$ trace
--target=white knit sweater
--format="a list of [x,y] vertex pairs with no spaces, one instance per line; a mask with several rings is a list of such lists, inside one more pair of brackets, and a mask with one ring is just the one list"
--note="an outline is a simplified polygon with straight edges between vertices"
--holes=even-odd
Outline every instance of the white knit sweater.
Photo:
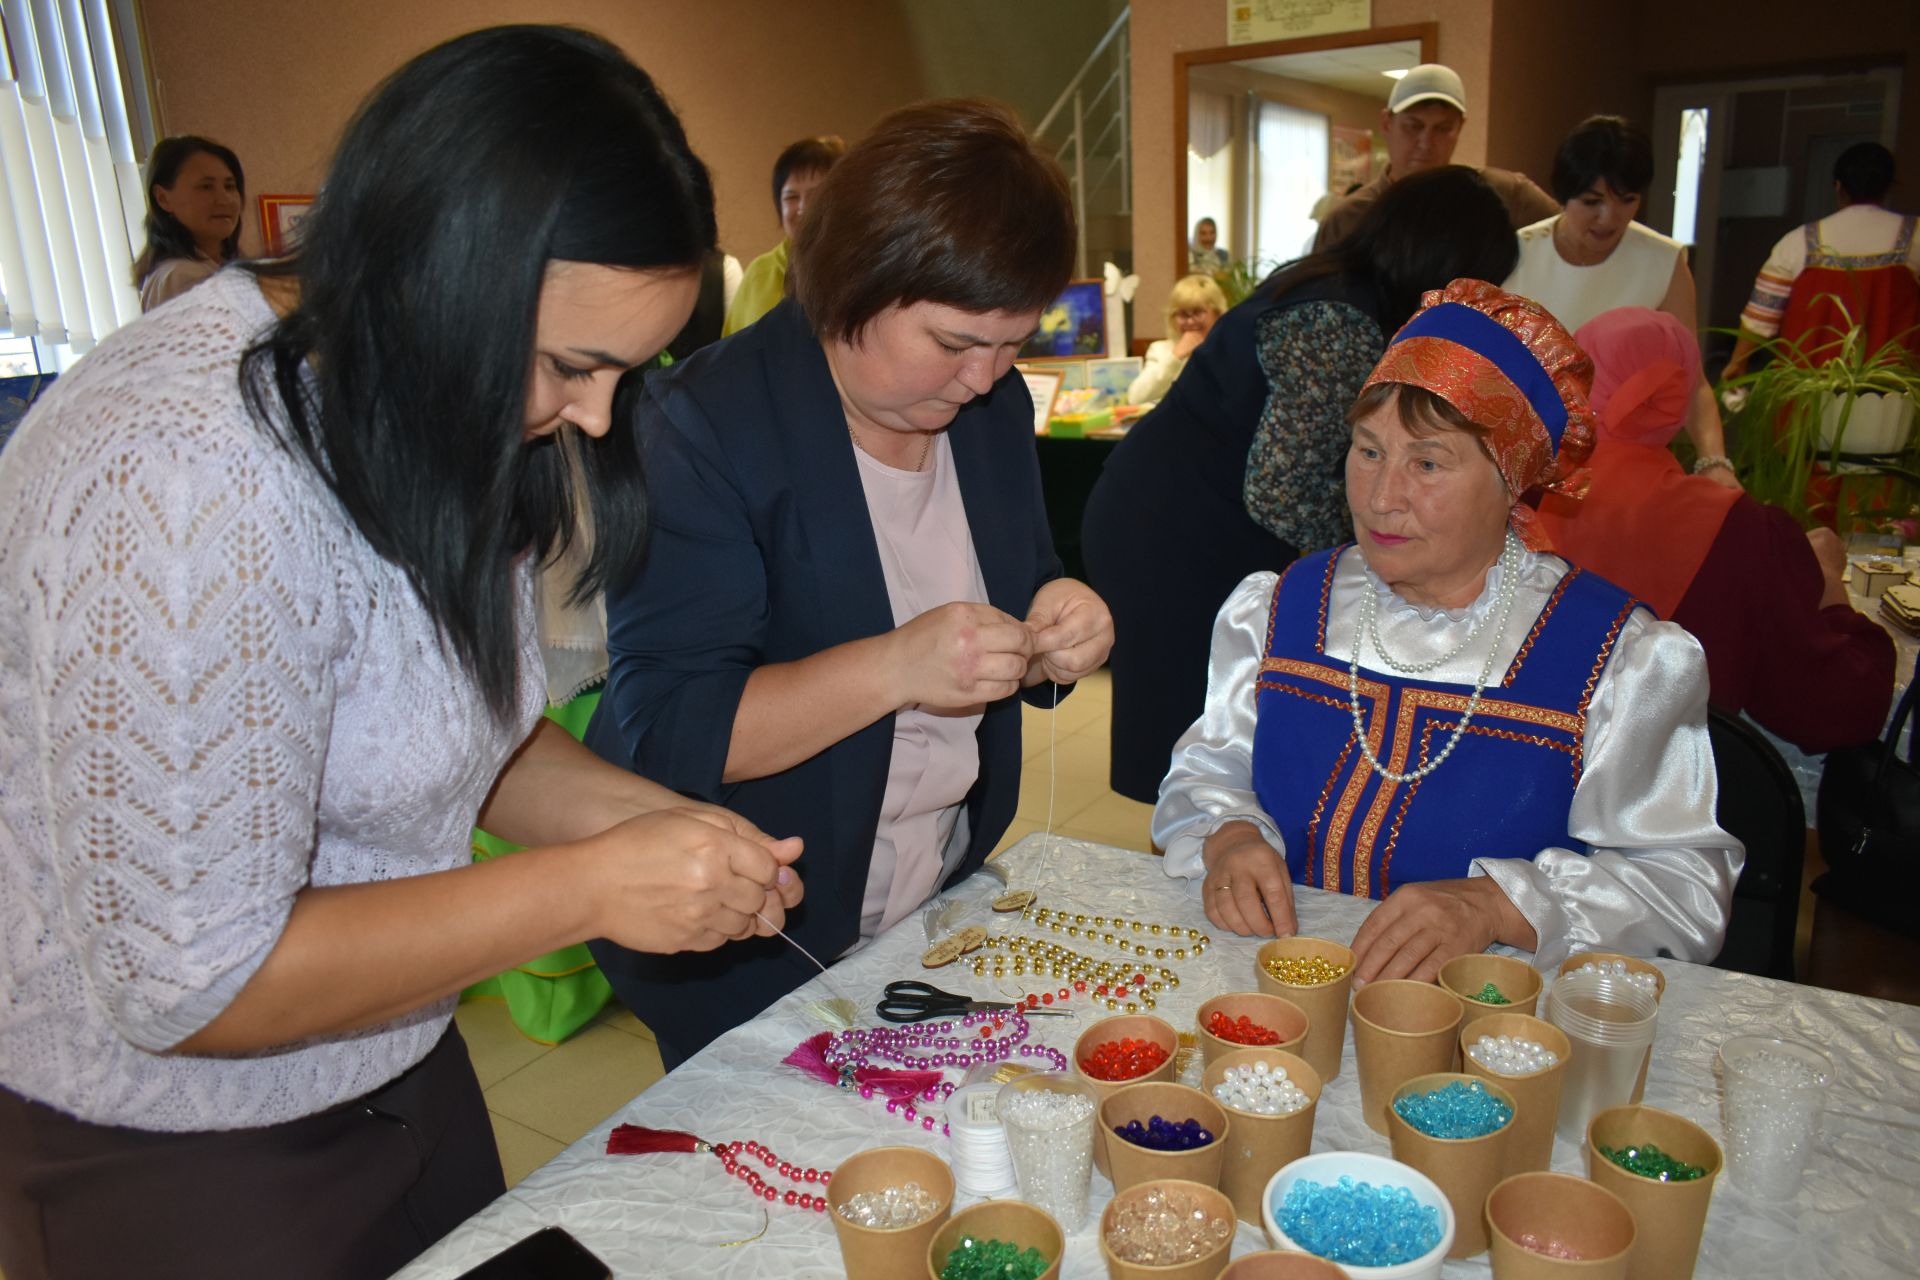
[[377,1088],[422,1058],[444,1030],[452,999],[380,1026],[253,1055],[217,1058],[167,1053],[225,1009],[274,946],[302,887],[397,878],[453,867],[469,859],[469,828],[492,780],[531,727],[543,701],[528,579],[522,583],[519,712],[513,726],[496,725],[474,685],[455,668],[406,578],[362,540],[306,461],[280,448],[248,417],[238,385],[238,357],[273,316],[249,274],[231,269],[105,342],[51,389],[0,457],[0,992],[0,1085],[93,1122],[174,1131],[256,1126],[298,1118]]

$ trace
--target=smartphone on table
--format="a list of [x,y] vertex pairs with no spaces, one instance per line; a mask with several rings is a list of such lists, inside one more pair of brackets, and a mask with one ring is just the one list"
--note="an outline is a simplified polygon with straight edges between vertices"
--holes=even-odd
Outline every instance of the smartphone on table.
[[611,1272],[607,1265],[560,1227],[547,1227],[515,1243],[507,1249],[464,1273],[458,1280],[611,1280]]

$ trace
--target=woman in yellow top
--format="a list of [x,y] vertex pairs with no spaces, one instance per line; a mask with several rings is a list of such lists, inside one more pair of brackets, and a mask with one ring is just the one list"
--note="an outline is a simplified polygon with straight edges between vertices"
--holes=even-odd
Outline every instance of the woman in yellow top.
[[788,295],[787,279],[789,250],[797,236],[811,195],[846,149],[845,141],[835,134],[797,141],[782,151],[775,164],[772,181],[773,199],[784,237],[778,245],[751,261],[727,310],[722,336],[730,335],[754,323]]

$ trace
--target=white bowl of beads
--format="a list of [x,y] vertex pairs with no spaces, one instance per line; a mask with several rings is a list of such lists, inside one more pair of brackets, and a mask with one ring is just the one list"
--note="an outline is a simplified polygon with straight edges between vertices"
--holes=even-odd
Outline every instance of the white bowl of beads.
[[1324,1256],[1310,1245],[1287,1234],[1279,1224],[1277,1211],[1297,1183],[1308,1182],[1332,1188],[1344,1178],[1376,1188],[1405,1188],[1415,1204],[1436,1210],[1440,1229],[1438,1241],[1424,1253],[1393,1265],[1369,1266],[1330,1257],[1354,1280],[1437,1280],[1455,1237],[1456,1223],[1448,1198],[1432,1180],[1404,1163],[1382,1156],[1357,1152],[1327,1152],[1300,1158],[1281,1168],[1268,1183],[1261,1204],[1262,1223],[1272,1247]]

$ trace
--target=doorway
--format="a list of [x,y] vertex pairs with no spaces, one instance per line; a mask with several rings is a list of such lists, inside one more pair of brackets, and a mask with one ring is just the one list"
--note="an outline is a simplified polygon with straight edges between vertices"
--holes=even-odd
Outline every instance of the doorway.
[[1780,237],[1833,211],[1831,168],[1840,151],[1862,140],[1894,147],[1901,76],[1898,66],[1847,73],[1717,81],[1659,87],[1651,126],[1656,166],[1645,218],[1651,226],[1689,245],[1708,372],[1714,374],[1732,347],[1733,337],[1712,330],[1735,328],[1756,274]]

